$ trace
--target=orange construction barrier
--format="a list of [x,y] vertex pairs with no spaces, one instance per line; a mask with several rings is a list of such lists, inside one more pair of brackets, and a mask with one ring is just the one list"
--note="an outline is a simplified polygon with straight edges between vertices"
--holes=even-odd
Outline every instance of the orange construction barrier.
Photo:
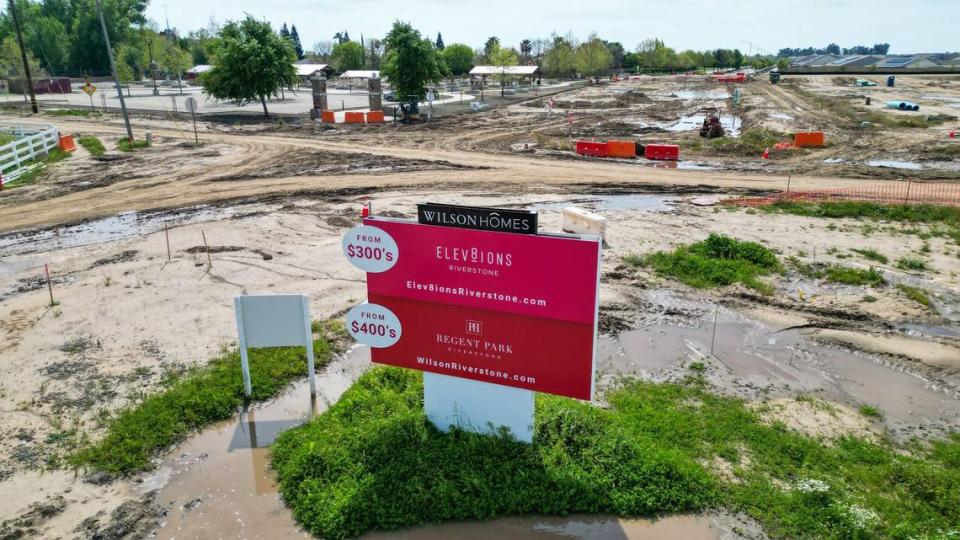
[[383,123],[385,120],[383,110],[379,111],[371,111],[366,113],[366,123]]
[[345,113],[345,123],[351,124],[356,123],[360,123],[360,124],[364,123],[364,112],[359,112],[351,111]]
[[334,111],[330,110],[322,110],[321,113],[321,121],[328,123],[335,123],[335,116]]
[[59,146],[60,150],[67,152],[73,152],[76,148],[76,146],[72,135],[63,134],[59,136]]
[[822,147],[825,143],[825,137],[823,132],[800,132],[795,134],[794,146],[799,147]]
[[608,146],[608,157],[617,158],[627,158],[632,159],[636,158],[636,143],[632,141],[609,140],[607,144]]

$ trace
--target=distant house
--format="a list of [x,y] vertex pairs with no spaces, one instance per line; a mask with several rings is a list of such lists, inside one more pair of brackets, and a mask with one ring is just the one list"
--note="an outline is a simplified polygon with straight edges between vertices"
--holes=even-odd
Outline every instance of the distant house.
[[380,79],[380,71],[376,70],[348,70],[344,72],[338,77],[344,79]]
[[307,82],[316,75],[322,75],[327,78],[331,78],[335,71],[332,67],[326,64],[298,63],[293,64],[298,76],[301,80],[301,82]]
[[189,69],[185,74],[185,78],[189,80],[194,80],[198,78],[200,74],[210,70],[212,66],[210,65],[202,65],[196,65]]
[[503,66],[481,65],[473,68],[469,73],[471,77],[471,82],[475,83],[478,78],[485,83],[487,77],[494,76],[498,76],[502,74],[520,80],[521,82],[525,80],[531,83],[540,77],[540,68],[537,66]]
[[914,55],[915,56],[888,56],[881,61],[874,65],[880,70],[886,69],[905,68],[923,68],[938,67],[937,63],[922,57]]
[[828,67],[845,68],[861,68],[871,66],[882,60],[883,58],[879,56],[863,55],[855,55],[842,57],[828,64]]

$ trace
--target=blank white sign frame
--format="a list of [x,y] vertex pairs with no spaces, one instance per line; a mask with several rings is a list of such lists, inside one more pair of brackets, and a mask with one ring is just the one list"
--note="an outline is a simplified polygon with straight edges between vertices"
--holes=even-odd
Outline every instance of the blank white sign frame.
[[309,301],[306,295],[289,294],[287,295],[241,295],[235,297],[235,310],[238,332],[245,396],[249,398],[252,392],[247,348],[291,346],[302,346],[306,348],[308,364],[308,374],[311,397],[316,395],[315,368]]
[[451,426],[477,433],[495,434],[501,426],[506,426],[517,441],[532,443],[534,416],[534,391],[423,371],[424,409],[429,420],[439,429],[446,432]]

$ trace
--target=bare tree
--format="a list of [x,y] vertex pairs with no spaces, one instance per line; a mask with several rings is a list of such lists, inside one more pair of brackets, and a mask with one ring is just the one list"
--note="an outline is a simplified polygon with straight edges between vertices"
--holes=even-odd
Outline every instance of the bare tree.
[[333,48],[333,41],[329,40],[314,42],[313,49],[314,54],[324,60],[328,60],[332,52]]

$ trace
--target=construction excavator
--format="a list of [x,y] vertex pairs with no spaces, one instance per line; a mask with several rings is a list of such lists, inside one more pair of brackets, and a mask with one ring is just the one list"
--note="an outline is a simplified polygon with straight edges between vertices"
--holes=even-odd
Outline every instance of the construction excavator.
[[723,137],[725,135],[725,131],[720,120],[721,111],[717,108],[712,107],[702,109],[699,111],[705,114],[704,120],[699,132],[700,136],[711,139]]

